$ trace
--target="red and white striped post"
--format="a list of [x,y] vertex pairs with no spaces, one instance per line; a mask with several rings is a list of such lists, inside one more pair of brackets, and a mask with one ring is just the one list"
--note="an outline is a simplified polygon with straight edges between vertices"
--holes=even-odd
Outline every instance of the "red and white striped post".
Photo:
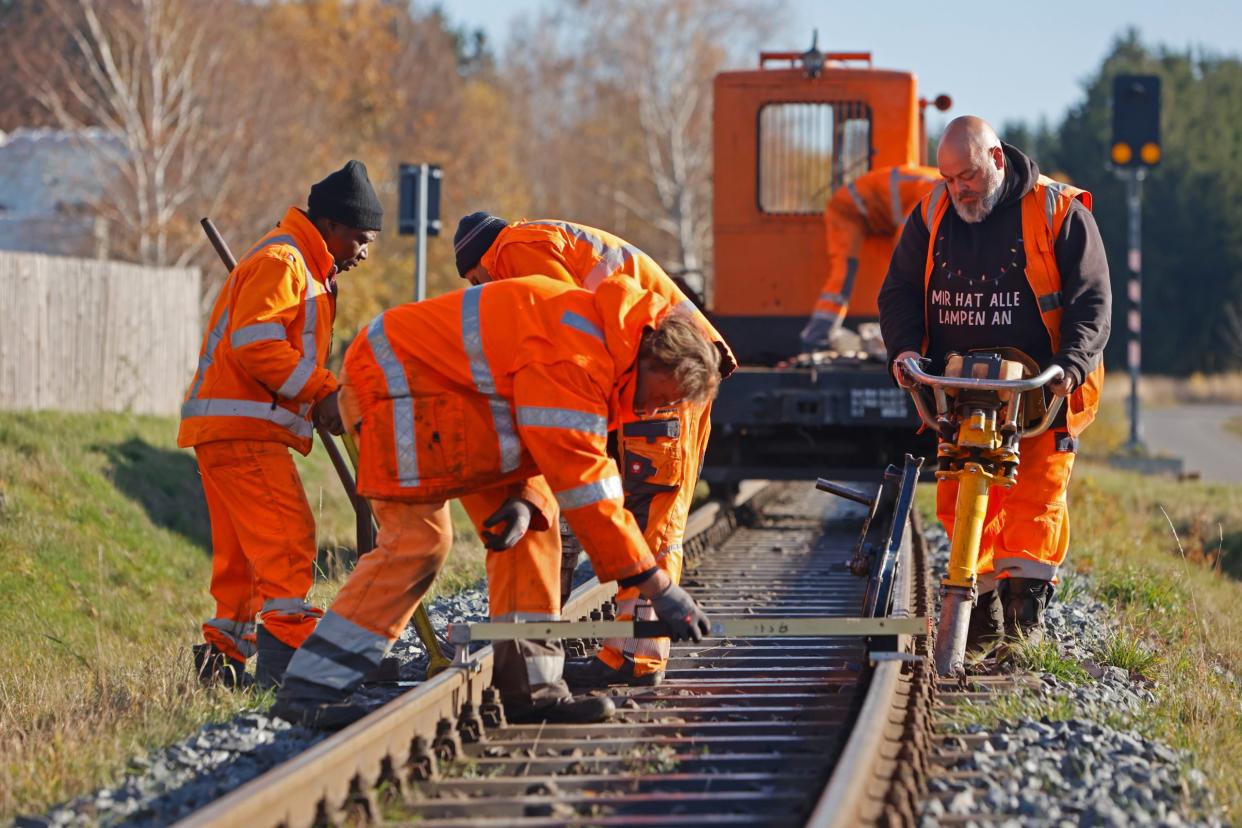
[[1127,317],[1128,342],[1127,360],[1130,377],[1130,398],[1129,403],[1130,425],[1129,450],[1139,450],[1143,449],[1139,421],[1139,380],[1141,368],[1141,218],[1142,184],[1146,171],[1143,167],[1130,169],[1127,179],[1127,195],[1129,228],[1127,262],[1130,275],[1128,286],[1129,307]]

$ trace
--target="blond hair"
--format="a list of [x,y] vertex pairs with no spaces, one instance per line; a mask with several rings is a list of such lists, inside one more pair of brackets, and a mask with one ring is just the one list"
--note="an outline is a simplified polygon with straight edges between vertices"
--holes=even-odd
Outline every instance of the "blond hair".
[[714,398],[720,382],[720,353],[691,317],[670,313],[660,320],[655,327],[644,335],[639,350],[639,359],[647,361],[655,368],[674,377],[683,392],[683,398],[691,402],[702,403]]

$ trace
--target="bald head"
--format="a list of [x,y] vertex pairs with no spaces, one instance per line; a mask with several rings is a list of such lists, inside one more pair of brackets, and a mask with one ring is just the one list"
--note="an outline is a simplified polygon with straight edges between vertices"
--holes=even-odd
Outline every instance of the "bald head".
[[960,217],[969,224],[983,221],[995,206],[999,197],[1005,169],[1004,156],[1000,141],[994,129],[983,119],[968,115],[956,118],[950,122],[942,134],[937,151],[937,162],[955,209]]

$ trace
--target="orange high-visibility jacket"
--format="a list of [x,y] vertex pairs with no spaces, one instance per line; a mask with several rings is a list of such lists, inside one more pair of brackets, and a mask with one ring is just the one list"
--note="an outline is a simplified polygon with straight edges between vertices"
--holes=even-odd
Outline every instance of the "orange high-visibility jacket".
[[[1062,300],[1061,277],[1055,255],[1054,244],[1074,200],[1080,200],[1090,211],[1093,199],[1089,192],[1040,175],[1034,187],[1022,199],[1022,233],[1027,260],[1026,275],[1039,305],[1042,320],[1049,336],[1053,354],[1057,353],[1061,338]],[[1066,425],[1071,435],[1077,436],[1095,419],[1104,377],[1102,360],[1067,399]],[[951,199],[946,197],[946,186],[942,183],[935,186],[922,200],[920,208],[930,234],[925,272],[925,296],[934,268],[934,244],[940,224],[947,212]],[[927,341],[925,333],[922,349],[926,353]],[[925,332],[927,327],[925,300]]]
[[659,295],[680,312],[692,313],[704,331],[722,353],[722,375],[727,376],[737,365],[731,349],[716,329],[676,285],[655,260],[635,246],[616,236],[596,228],[565,221],[541,219],[516,221],[501,231],[480,262],[496,280],[541,274],[594,292],[606,278],[616,276],[629,277],[644,289]]
[[319,232],[299,208],[290,208],[278,225],[243,256],[223,286],[212,311],[201,349],[198,367],[183,404],[177,445],[187,447],[218,440],[241,439],[281,442],[306,455],[312,446],[312,427],[308,417],[312,405],[338,388],[336,379],[324,366],[329,351],[336,301],[327,283],[334,271],[334,260]]
[[656,563],[632,515],[624,509],[621,477],[607,450],[607,433],[632,406],[633,382],[642,332],[670,310],[666,301],[623,280],[609,280],[591,293],[542,276],[494,282],[388,310],[374,319],[347,350],[344,369],[355,389],[362,414],[358,491],[365,496],[416,502],[436,502],[486,487],[513,484],[542,473],[602,580],[623,579],[649,570]]
[[[812,314],[813,319],[843,320],[854,296],[858,276],[861,271],[868,283],[860,292],[853,308],[855,315],[875,316],[879,313],[875,299],[906,217],[913,208],[941,178],[938,169],[931,167],[902,165],[871,170],[835,192],[825,211],[826,242],[828,273]],[[864,242],[868,237],[887,240],[883,248],[864,251]]]

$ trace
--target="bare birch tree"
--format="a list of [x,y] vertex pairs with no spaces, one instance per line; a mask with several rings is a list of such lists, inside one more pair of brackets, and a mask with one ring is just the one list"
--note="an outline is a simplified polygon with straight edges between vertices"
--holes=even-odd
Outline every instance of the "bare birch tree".
[[[524,101],[538,145],[529,147],[528,155],[562,167],[575,157],[583,162],[562,186],[575,187],[586,214],[602,215],[601,200],[615,204],[639,224],[635,236],[663,254],[670,270],[683,272],[694,280],[710,267],[712,146],[711,123],[711,83],[716,73],[730,66],[753,65],[759,47],[770,44],[781,19],[782,0],[569,0],[525,30],[511,56],[516,95]],[[551,130],[572,136],[571,153],[546,150],[557,143]],[[554,172],[537,177],[545,182],[559,179]],[[624,225],[624,216],[615,216],[611,225]]]
[[134,261],[155,265],[183,265],[202,247],[201,236],[191,230],[183,211],[192,204],[208,214],[230,195],[235,178],[234,161],[240,146],[241,129],[208,114],[213,78],[225,53],[221,40],[211,38],[213,5],[189,0],[50,0],[79,54],[54,56],[55,71],[48,73],[25,72],[35,98],[68,130],[96,126],[115,137],[115,142],[97,141],[85,145],[95,154],[100,175],[108,182],[108,194],[97,207],[118,233]]

